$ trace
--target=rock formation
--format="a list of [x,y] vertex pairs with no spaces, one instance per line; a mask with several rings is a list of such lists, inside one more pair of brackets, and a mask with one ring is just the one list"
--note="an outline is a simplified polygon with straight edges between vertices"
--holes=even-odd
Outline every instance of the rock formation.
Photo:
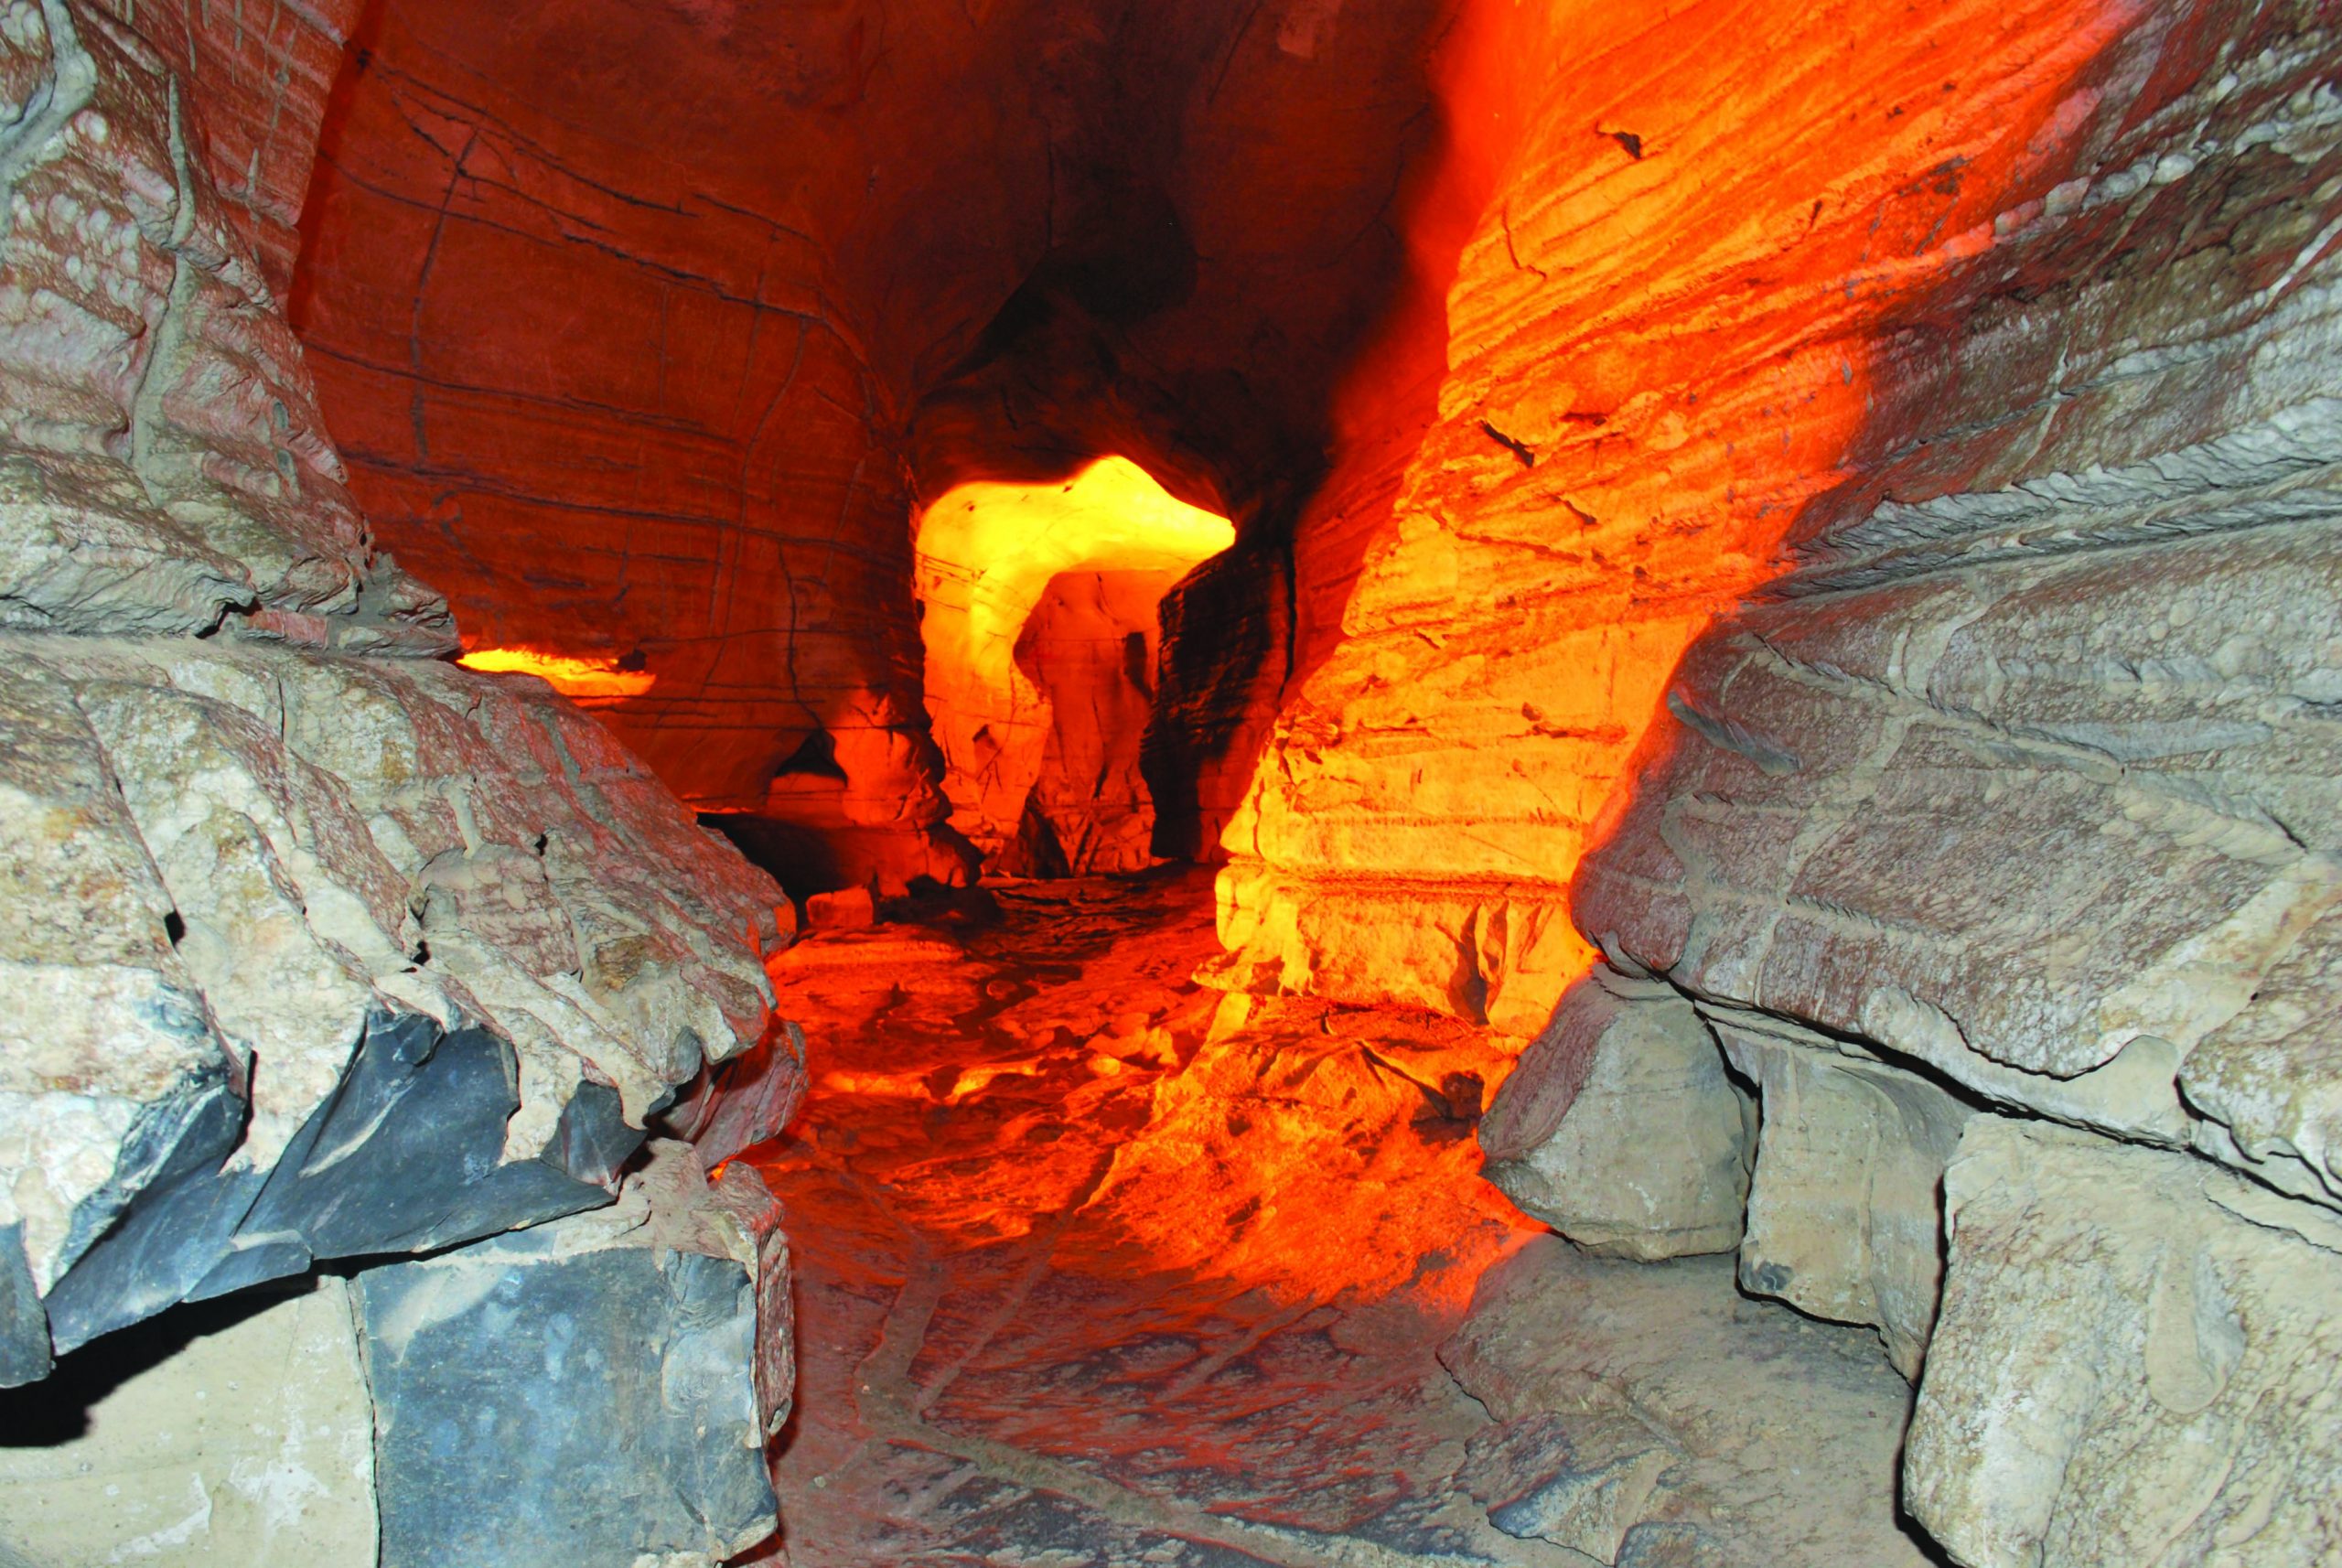
[[1139,869],[1151,863],[1155,813],[1141,769],[1141,742],[1149,722],[1162,636],[1158,606],[1191,567],[1233,542],[1228,520],[1173,499],[1131,461],[1106,458],[1060,484],[972,481],[953,488],[920,517],[918,581],[927,703],[944,757],[954,822],[998,873],[1050,875]]
[[[505,1497],[553,1500],[596,1473],[624,1489],[665,1464],[700,1477],[698,1426],[729,1412],[747,1435],[704,1524],[644,1544],[704,1563],[771,1531],[759,1446],[786,1379],[757,1373],[757,1344],[785,1356],[784,1268],[768,1197],[707,1183],[687,1150],[629,1182],[618,1208],[509,1244],[478,1240],[611,1204],[661,1109],[753,1048],[744,1104],[793,1098],[800,1038],[773,1022],[761,952],[780,941],[781,891],[703,830],[608,733],[533,679],[475,675],[437,660],[457,644],[445,605],[377,550],[321,425],[301,352],[278,306],[307,156],[349,16],[276,11],[267,31],[64,0],[0,9],[0,74],[14,109],[0,145],[8,203],[0,291],[7,505],[0,510],[0,813],[11,915],[0,993],[0,1380],[28,1411],[58,1359],[173,1308],[298,1278],[336,1259],[359,1272],[235,1325],[102,1408],[82,1450],[6,1449],[6,1550],[59,1562],[172,1548],[248,1560],[375,1561],[378,1501],[384,1563],[451,1562],[440,1535],[402,1523],[417,1486],[442,1509],[488,1502],[485,1473],[425,1476],[402,1402],[514,1400],[535,1372],[494,1359],[501,1330],[402,1282],[503,1267],[520,1301],[568,1302],[581,1342],[670,1343],[666,1375],[580,1356],[575,1404],[630,1422],[657,1406],[686,1430],[662,1452],[591,1448]],[[134,1412],[160,1402],[233,1398],[268,1347],[315,1343],[315,1386],[288,1387],[259,1429],[203,1424],[153,1453]],[[650,1225],[663,1250],[626,1305],[584,1306],[544,1262]],[[133,1474],[139,1502],[92,1513],[75,1488],[83,1465]],[[398,1346],[428,1326],[436,1350],[412,1389],[387,1376]],[[603,1513],[544,1538],[615,1551]],[[612,1283],[650,1253],[611,1253]],[[283,1494],[252,1495],[250,1466]]]
[[[2331,1380],[2342,1200],[2342,729],[2340,35],[2320,0],[1699,1],[1661,12],[1582,0],[317,0],[269,7],[0,0],[0,1419],[70,1389],[89,1423],[0,1446],[0,1556],[700,1564],[757,1548],[781,1489],[853,1473],[877,1491],[805,1506],[854,1551],[1639,1564],[1919,1559],[1893,1499],[1962,1567],[2324,1563],[2340,1551]],[[803,1450],[768,1450],[790,1393],[788,1263],[763,1168],[817,1205],[824,1353]],[[208,1412],[149,1445],[141,1427],[292,1348],[308,1359],[235,1429]],[[1014,892],[1004,928],[974,879],[1147,868],[1221,858],[1208,942],[1195,873]],[[772,973],[838,1033],[827,1044],[773,1015]]]
[[[2058,182],[2007,212],[1873,356],[1871,409],[1839,483],[1797,514],[1789,570],[1692,642],[1575,882],[1573,916],[1615,969],[1690,1001],[1760,1107],[1739,1279],[1820,1316],[1873,1325],[1921,1393],[1903,1481],[1915,1515],[1961,1563],[2310,1562],[2333,1550],[2331,1466],[2289,1457],[2326,1442],[2321,1402],[2279,1370],[2319,1364],[2341,1304],[2325,1271],[2342,1176],[2332,1150],[2326,929],[2337,890],[2328,782],[2342,760],[2321,714],[2333,679],[2334,242],[2342,125],[2321,76],[2334,43],[2306,8],[2141,17],[2098,49],[2063,113],[2074,149]],[[1607,1175],[1574,1170],[1574,1187],[1629,1185],[1677,1161],[1617,1141],[1596,1086],[1647,1056],[1602,1023],[1580,987],[1492,1114],[1496,1178],[1534,1203],[1562,1148],[1607,1150]],[[1662,1246],[1681,1205],[1650,1226]]]

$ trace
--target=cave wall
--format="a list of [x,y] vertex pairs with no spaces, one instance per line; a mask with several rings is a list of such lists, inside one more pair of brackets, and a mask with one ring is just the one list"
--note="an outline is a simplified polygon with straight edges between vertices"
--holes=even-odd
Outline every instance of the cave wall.
[[2342,224],[2342,122],[2329,80],[2342,44],[2318,6],[2207,5],[2118,11],[2061,81],[2045,168],[1870,338],[1862,421],[1780,535],[1785,569],[1707,625],[1660,680],[1624,783],[1592,820],[1569,910],[1604,961],[1570,987],[1481,1129],[1492,1176],[1527,1208],[1597,1249],[1647,1257],[1734,1250],[1743,1289],[1873,1327],[1919,1391],[1902,1474],[1911,1515],[1961,1563],[2315,1561],[2333,1551],[2327,1357],[2341,1314],[2333,1061],[2334,733],[2324,718],[2335,673],[2336,242]]
[[[696,1321],[720,1339],[681,1348],[695,1380],[672,1391],[679,1427],[736,1425],[738,1452],[711,1470],[695,1437],[580,1449],[583,1467],[511,1493],[476,1467],[434,1480],[435,1508],[536,1506],[579,1484],[673,1484],[684,1517],[629,1545],[704,1563],[772,1530],[759,1445],[788,1387],[757,1337],[786,1286],[776,1207],[754,1178],[712,1187],[705,1165],[787,1112],[802,1082],[801,1040],[776,1022],[760,955],[783,940],[781,892],[714,838],[607,733],[535,679],[481,677],[442,660],[458,640],[445,603],[383,554],[349,491],[277,292],[292,265],[292,223],[346,14],[272,9],[270,22],[57,0],[0,7],[0,166],[8,224],[0,240],[0,823],[9,926],[0,961],[0,1556],[73,1563],[137,1550],[145,1518],[188,1548],[246,1561],[446,1562],[428,1534],[376,1538],[375,1513],[416,1481],[392,1434],[464,1401],[525,1401],[530,1380],[492,1363],[456,1380],[424,1366],[395,1399],[378,1377],[355,1418],[350,1384],[290,1389],[252,1431],[195,1423],[185,1443],[152,1443],[119,1410],[232,1402],[256,1348],[312,1332],[264,1299],[338,1259],[362,1294],[402,1252],[467,1262],[504,1301],[560,1306],[568,1264],[631,1281],[645,1312],[602,1321],[605,1337],[662,1355],[684,1323],[659,1275],[672,1265],[704,1283]],[[338,1312],[321,1358],[380,1357],[426,1320],[451,1344],[493,1344],[494,1325],[421,1309],[368,1327]],[[274,1465],[328,1500],[306,1523],[239,1507],[236,1464]],[[579,1360],[570,1393],[631,1410],[661,1393],[659,1370]],[[152,1361],[158,1377],[77,1434],[71,1414]],[[718,1080],[737,1080],[756,1127],[701,1114]],[[645,1141],[676,1097],[703,1149]],[[372,1429],[304,1450],[305,1412]],[[134,1501],[96,1508],[80,1479],[121,1473]],[[152,1520],[157,1498],[194,1496],[198,1518]],[[523,1226],[536,1240],[515,1251],[491,1238]],[[338,1462],[362,1438],[371,1466]]]
[[1510,115],[1490,193],[1456,265],[1435,415],[1400,467],[1387,447],[1328,480],[1328,532],[1369,534],[1332,649],[1285,696],[1243,808],[1227,832],[1222,904],[1228,983],[1423,1004],[1534,1033],[1589,953],[1565,917],[1565,892],[1596,814],[1620,781],[1678,656],[1713,616],[1779,569],[1782,550],[1809,505],[1924,429],[1931,399],[1894,355],[1898,331],[1993,287],[1971,263],[2066,228],[2042,203],[2096,160],[2123,119],[2140,38],[2163,35],[2141,6],[2057,2],[1979,13],[1949,4],[1909,14],[1841,5],[1781,13],[1706,5],[1659,20],[1597,5],[1549,7],[1537,38],[1509,38],[1500,62],[1462,78]]
[[1067,480],[977,480],[956,485],[923,510],[918,526],[919,631],[925,649],[925,700],[943,758],[954,823],[994,872],[1019,875],[1140,869],[1151,863],[1155,815],[1140,764],[1143,737],[1151,721],[1161,638],[1158,603],[1197,562],[1226,551],[1235,537],[1230,520],[1173,498],[1135,463],[1117,456],[1092,463]]
[[[452,596],[471,648],[532,648],[651,676],[648,690],[595,698],[597,713],[690,802],[857,842],[847,880],[965,879],[925,725],[911,600],[911,514],[966,478],[1058,479],[1105,454],[1130,455],[1184,499],[1229,510],[1252,543],[1189,609],[1201,655],[1166,659],[1172,706],[1216,720],[1166,727],[1156,749],[1186,853],[1209,847],[1238,785],[1220,780],[1209,832],[1187,802],[1199,772],[1245,768],[1266,709],[1255,675],[1282,678],[1294,519],[1324,465],[1326,392],[1356,360],[1409,273],[1405,215],[1440,135],[1421,54],[1457,16],[1444,0],[1370,6],[995,3],[927,20],[866,0],[819,9],[745,3],[477,7],[438,0],[390,0],[370,12],[334,90],[293,303],[361,497],[388,545]],[[808,743],[848,776],[842,801],[790,768]]]
[[699,810],[762,811],[787,760],[818,732],[854,776],[827,826],[866,830],[889,876],[966,875],[930,832],[946,810],[918,702],[918,650],[908,604],[908,476],[886,437],[899,423],[897,380],[874,369],[866,297],[839,297],[841,270],[884,295],[921,244],[967,259],[945,291],[1005,290],[1015,249],[981,223],[1020,206],[1018,184],[1040,160],[1031,126],[983,121],[959,129],[996,161],[956,171],[979,219],[924,211],[905,255],[869,257],[870,228],[911,202],[900,101],[865,100],[873,60],[886,55],[929,87],[982,65],[923,29],[877,33],[830,11],[791,11],[787,27],[746,24],[728,7],[395,5],[380,6],[345,66],[312,199],[295,317],[311,347],[360,492],[388,542],[454,590],[472,647],[532,649],[625,664],[651,677],[646,691],[601,707],[602,718]]

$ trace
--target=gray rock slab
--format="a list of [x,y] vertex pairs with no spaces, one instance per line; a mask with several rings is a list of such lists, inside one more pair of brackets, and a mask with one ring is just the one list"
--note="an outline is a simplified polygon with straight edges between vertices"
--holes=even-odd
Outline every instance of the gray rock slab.
[[737,1195],[710,1194],[703,1166],[683,1144],[660,1144],[650,1169],[629,1179],[616,1207],[359,1275],[368,1372],[374,1395],[383,1568],[568,1568],[650,1558],[670,1568],[721,1562],[772,1532],[775,1504],[763,1451],[771,1412],[759,1384],[759,1340],[787,1328],[758,1321],[768,1252],[742,1221]]

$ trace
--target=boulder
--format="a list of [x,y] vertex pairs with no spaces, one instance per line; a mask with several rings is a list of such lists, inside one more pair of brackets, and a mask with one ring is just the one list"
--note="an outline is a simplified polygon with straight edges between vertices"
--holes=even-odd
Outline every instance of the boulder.
[[2342,1541],[2333,1466],[2342,1437],[2333,1369],[2342,1353],[2342,1220],[2184,1154],[2132,1146],[2053,1125],[1981,1116],[1970,1124],[1945,1179],[1951,1242],[1942,1303],[1907,1444],[1903,1486],[1910,1511],[1966,1568],[2058,1568],[2155,1563],[2294,1568],[2334,1562]]
[[763,1445],[787,1416],[786,1367],[761,1361],[788,1338],[786,1262],[777,1205],[752,1169],[734,1164],[714,1186],[690,1146],[661,1141],[612,1207],[358,1276],[366,1370],[374,1402],[381,1568],[437,1568],[466,1563],[538,1568],[656,1562],[662,1568],[710,1568],[768,1538],[778,1526]]
[[1520,1206],[1594,1252],[1648,1260],[1728,1251],[1740,1241],[1756,1124],[1755,1106],[1728,1075],[1714,1036],[1690,1002],[1664,983],[1631,978],[1605,967],[1574,985],[1499,1092],[1478,1131],[1489,1178]]
[[[0,942],[0,1278],[31,1283],[60,1352],[172,1305],[306,1271],[313,1260],[437,1248],[606,1202],[650,1115],[679,1086],[765,1036],[771,993],[757,950],[775,940],[779,889],[705,833],[589,720],[528,678],[489,679],[443,665],[231,645],[14,634],[0,662],[0,817],[20,919]],[[48,1353],[18,1288],[0,1324],[0,1371],[20,1380]],[[766,1116],[785,1106],[802,1047],[783,1030]]]
[[[1714,1256],[1644,1262],[1592,1257],[1557,1237],[1539,1237],[1483,1274],[1466,1318],[1439,1352],[1441,1361],[1497,1423],[1469,1442],[1458,1477],[1495,1526],[1524,1542],[1499,1562],[1595,1561],[1626,1568],[1767,1568],[1842,1563],[1872,1568],[1920,1568],[1933,1559],[1896,1513],[1894,1475],[1896,1443],[1907,1419],[1912,1391],[1880,1359],[1867,1332],[1808,1319],[1776,1302],[1750,1299],[1735,1291],[1730,1262]],[[1570,1549],[1548,1553],[1539,1538]]]

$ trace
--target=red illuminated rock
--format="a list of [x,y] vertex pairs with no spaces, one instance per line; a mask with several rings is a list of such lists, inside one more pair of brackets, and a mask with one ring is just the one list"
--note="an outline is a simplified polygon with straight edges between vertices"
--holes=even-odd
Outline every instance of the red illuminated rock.
[[1789,9],[1756,27],[1724,6],[1699,8],[1657,28],[1616,7],[1561,5],[1539,19],[1554,41],[1517,40],[1486,71],[1513,78],[1485,99],[1518,115],[1502,177],[1465,248],[1448,303],[1447,365],[1435,420],[1407,462],[1344,611],[1341,643],[1284,707],[1246,807],[1230,829],[1222,904],[1231,981],[1354,997],[1397,996],[1535,1031],[1587,955],[1561,912],[1590,824],[1622,777],[1678,655],[1713,613],[1771,573],[1799,510],[1891,447],[1900,375],[1883,362],[1961,285],[1987,294],[2012,257],[2079,221],[2044,204],[2102,155],[2160,36],[2133,5],[2047,0],[2015,9],[1932,6],[1922,16],[1851,5]]
[[[1307,7],[1272,26],[1237,0],[1167,8],[1012,0],[915,25],[866,0],[814,11],[757,0],[691,7],[394,0],[376,12],[344,70],[312,200],[296,306],[361,496],[401,556],[453,596],[470,646],[626,662],[655,680],[600,712],[694,806],[759,817],[733,826],[780,859],[819,857],[794,825],[852,849],[805,886],[964,879],[923,725],[908,553],[911,508],[966,478],[1063,478],[1095,456],[1127,453],[1184,499],[1228,511],[1259,538],[1247,563],[1188,602],[1200,660],[1174,660],[1166,703],[1213,719],[1161,736],[1177,845],[1207,843],[1238,792],[1268,706],[1254,680],[1284,655],[1272,622],[1294,589],[1283,550],[1299,498],[1322,467],[1325,394],[1404,274],[1403,212],[1437,137],[1418,49],[1448,18],[1432,0],[1365,9]],[[847,777],[842,805],[791,768],[810,744]]]

